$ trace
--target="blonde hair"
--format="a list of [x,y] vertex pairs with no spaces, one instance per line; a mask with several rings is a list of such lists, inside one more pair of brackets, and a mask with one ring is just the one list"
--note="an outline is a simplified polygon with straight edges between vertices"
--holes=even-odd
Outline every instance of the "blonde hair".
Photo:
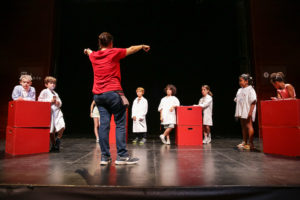
[[139,86],[136,90],[137,91],[141,91],[144,95],[145,92],[144,88],[140,87]]
[[30,81],[31,83],[32,79],[31,75],[21,75],[19,79],[21,81],[24,79]]
[[52,83],[56,84],[56,78],[55,78],[51,76],[47,76],[46,78],[45,76],[44,82],[45,84]]
[[208,89],[208,94],[211,96],[213,96],[212,92],[210,91],[210,87],[207,85],[203,85],[202,88],[204,87],[207,91]]

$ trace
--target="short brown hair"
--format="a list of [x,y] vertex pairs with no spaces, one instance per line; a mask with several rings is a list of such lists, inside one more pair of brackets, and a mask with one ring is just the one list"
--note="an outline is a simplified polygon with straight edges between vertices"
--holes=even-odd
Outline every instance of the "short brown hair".
[[165,88],[164,90],[166,94],[167,93],[167,89],[170,89],[172,92],[172,96],[175,96],[177,92],[177,90],[175,86],[171,84],[168,84]]
[[144,94],[145,91],[144,88],[140,87],[139,86],[136,90],[136,91],[140,91]]
[[52,83],[56,84],[56,78],[55,78],[51,76],[47,76],[46,78],[45,76],[44,82],[45,84]]
[[108,47],[111,42],[113,41],[113,37],[110,33],[106,32],[104,32],[100,34],[98,38],[99,46],[99,48]]

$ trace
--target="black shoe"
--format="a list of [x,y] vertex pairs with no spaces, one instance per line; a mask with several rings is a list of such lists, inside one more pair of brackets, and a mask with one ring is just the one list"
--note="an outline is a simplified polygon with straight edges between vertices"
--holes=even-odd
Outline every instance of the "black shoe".
[[55,144],[55,149],[58,153],[60,150],[60,146],[61,142],[59,138],[57,138]]
[[54,153],[58,152],[56,147],[54,146],[56,145],[52,145],[50,150],[49,151],[49,152]]

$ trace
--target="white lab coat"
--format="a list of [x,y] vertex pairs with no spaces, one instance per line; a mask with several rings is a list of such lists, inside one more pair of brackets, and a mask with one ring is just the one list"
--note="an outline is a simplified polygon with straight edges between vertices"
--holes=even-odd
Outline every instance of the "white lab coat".
[[65,128],[65,123],[63,118],[63,114],[60,108],[62,105],[62,104],[61,100],[56,92],[51,90],[47,88],[47,89],[42,90],[38,98],[38,101],[47,102],[51,102],[51,101],[53,98],[53,96],[56,96],[56,101],[60,102],[58,107],[56,104],[52,104],[51,107],[51,125],[50,132],[53,133],[54,131],[57,132],[63,128]]
[[133,121],[133,132],[147,132],[146,116],[148,109],[148,104],[147,100],[143,97],[142,96],[140,100],[138,100],[138,96],[134,101],[133,103],[132,110],[132,117],[136,116],[136,121]]
[[[236,102],[236,106],[235,117],[240,118],[247,119],[250,110],[251,104],[255,101],[257,101],[257,98],[256,93],[252,86],[249,86],[245,88],[240,88],[237,93],[235,100]],[[252,120],[255,121],[256,109],[256,104],[255,106],[252,115]]]
[[163,121],[161,123],[162,125],[171,124],[176,124],[176,113],[174,108],[172,112],[171,113],[170,108],[173,106],[179,106],[180,104],[179,100],[174,96],[167,96],[163,98],[162,98],[158,108],[159,113],[162,109],[162,115]]
[[206,96],[201,98],[199,101],[199,107],[200,105],[203,109],[203,125],[205,125],[212,126],[213,124],[212,118],[213,104],[213,99],[208,93]]

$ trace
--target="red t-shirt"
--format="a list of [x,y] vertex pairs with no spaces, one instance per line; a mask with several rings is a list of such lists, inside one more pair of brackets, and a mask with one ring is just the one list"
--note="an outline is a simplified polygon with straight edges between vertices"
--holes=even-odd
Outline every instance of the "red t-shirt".
[[90,60],[91,61],[94,73],[94,81],[93,88],[92,92],[95,94],[100,94],[105,92],[118,90],[122,90],[121,83],[120,63],[120,59],[123,59],[126,55],[126,49],[124,48],[111,48],[109,49],[101,50],[97,51],[93,51],[89,56]]

